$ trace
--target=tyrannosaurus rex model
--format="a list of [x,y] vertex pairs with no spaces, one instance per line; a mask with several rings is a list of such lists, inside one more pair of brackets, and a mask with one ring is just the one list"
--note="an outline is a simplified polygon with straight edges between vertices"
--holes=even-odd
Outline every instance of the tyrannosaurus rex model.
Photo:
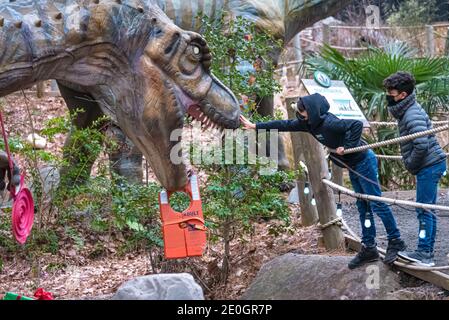
[[180,29],[155,5],[148,1],[92,0],[24,0],[10,1],[0,0],[0,97],[46,79],[57,79],[64,83],[68,89],[91,97],[98,109],[112,118],[146,157],[162,185],[168,190],[179,190],[187,184],[186,166],[182,163],[176,165],[170,158],[170,152],[178,141],[170,141],[171,131],[183,127],[184,117],[187,113],[197,118],[200,113],[202,119],[225,128],[239,128],[239,106],[233,94],[209,73],[211,54],[201,35]]
[[[259,29],[272,33],[275,38],[281,40],[286,44],[300,31],[320,20],[335,13],[349,4],[353,0],[193,0],[189,1],[183,0],[143,0],[138,2],[142,5],[155,2],[179,27],[187,30],[200,31],[201,27],[201,22],[197,15],[201,12],[213,19],[221,17],[221,13],[225,11],[229,13],[229,18],[240,16],[254,22]],[[138,149],[133,147],[121,132],[119,128],[113,128],[116,137],[124,146],[128,145],[130,152],[117,152],[110,155],[113,169],[118,173],[127,177],[129,181],[137,182],[142,181],[142,158]],[[81,129],[90,126],[102,113],[96,102],[73,88],[69,88],[60,82],[60,91],[70,109],[75,109],[85,105],[87,112],[79,115],[75,120],[75,125]],[[263,115],[273,115],[273,97],[263,98],[257,111]],[[279,140],[279,163],[281,168],[287,166],[288,162],[284,154],[282,140]],[[272,56],[275,66],[278,61],[280,52],[272,52]],[[90,173],[90,166],[85,167]],[[71,142],[69,137],[67,144]]]

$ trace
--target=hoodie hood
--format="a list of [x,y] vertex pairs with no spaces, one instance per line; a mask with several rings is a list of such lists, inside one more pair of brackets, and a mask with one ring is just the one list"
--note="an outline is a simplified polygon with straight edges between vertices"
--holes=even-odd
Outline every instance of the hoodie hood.
[[315,128],[319,126],[324,120],[330,108],[329,104],[325,97],[317,93],[303,97],[301,99],[308,114],[308,119],[307,121],[311,128]]

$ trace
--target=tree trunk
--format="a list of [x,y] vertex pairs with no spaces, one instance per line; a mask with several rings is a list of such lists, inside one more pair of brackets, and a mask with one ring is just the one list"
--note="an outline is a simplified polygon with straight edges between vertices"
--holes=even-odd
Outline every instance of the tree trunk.
[[343,186],[343,169],[332,162],[331,168],[332,176],[332,182],[333,182],[342,186]]
[[327,44],[330,45],[330,26],[327,24],[323,23],[322,30],[323,44]]
[[37,92],[37,98],[43,98],[44,96],[45,90],[44,86],[44,82],[42,81],[41,81],[36,84]]
[[445,56],[449,56],[449,28],[448,28],[446,37],[445,50]]
[[[315,199],[320,223],[323,225],[337,218],[336,215],[336,206],[333,191],[328,188],[322,182],[322,178],[328,176],[328,168],[323,148],[311,135],[304,136],[304,154],[309,173],[309,177]],[[342,248],[344,245],[344,236],[340,227],[334,224],[322,230],[326,249],[330,250]]]
[[426,42],[427,48],[426,52],[427,56],[431,57],[435,56],[435,46],[434,33],[434,29],[432,25],[426,25]]
[[226,218],[223,228],[224,253],[221,271],[221,283],[226,283],[228,278],[229,272],[229,267],[230,245],[230,231],[231,227],[229,218]]
[[[304,226],[308,226],[313,225],[318,222],[318,215],[316,207],[311,204],[312,196],[310,192],[307,196],[304,192],[305,182],[303,179],[299,179],[296,181],[300,203],[301,215],[301,224]],[[299,163],[301,160],[304,161],[304,154],[305,146],[303,142],[306,133],[290,132],[291,137],[293,149],[294,163],[296,171],[299,167]],[[290,106],[291,103],[296,103],[297,99],[293,98],[287,98],[286,101],[288,116],[291,120],[295,118],[295,112]]]
[[[336,215],[336,205],[334,195],[332,190],[322,183],[322,178],[328,177],[329,171],[323,148],[310,134],[303,134],[301,137],[305,162],[308,168],[309,178],[315,199],[319,218],[320,224],[323,225],[337,218]],[[329,250],[339,249],[344,247],[344,235],[341,229],[338,225],[334,224],[322,230],[323,234],[325,248]],[[307,94],[306,90],[302,87],[301,95],[305,95]],[[286,100],[291,101],[289,98],[298,99],[298,97],[289,96]],[[291,105],[287,105],[288,110]]]

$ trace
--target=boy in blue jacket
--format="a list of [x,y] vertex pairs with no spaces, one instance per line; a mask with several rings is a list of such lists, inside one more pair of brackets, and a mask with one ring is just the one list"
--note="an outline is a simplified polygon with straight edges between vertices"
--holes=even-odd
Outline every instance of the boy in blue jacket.
[[[299,99],[296,108],[297,120],[278,120],[254,124],[243,116],[240,117],[244,129],[267,129],[265,130],[276,129],[281,132],[292,131],[301,131],[309,133],[322,144],[329,148],[336,149],[336,154],[331,154],[330,159],[338,166],[349,169],[350,180],[355,191],[359,193],[381,196],[381,191],[377,176],[378,172],[377,160],[372,150],[344,155],[344,150],[350,148],[357,147],[365,144],[361,137],[363,129],[362,121],[340,119],[328,111],[330,107],[325,97],[319,94],[314,94]],[[400,232],[389,206],[380,202],[367,202],[363,200],[356,200],[362,228],[362,250],[349,262],[348,267],[352,269],[379,259],[379,254],[377,250],[375,222],[371,214],[371,210],[381,218],[388,235],[388,246],[384,262],[389,264],[395,261],[399,251],[405,250],[406,246],[400,237]],[[369,219],[371,223],[370,227],[365,227],[365,219]]]
[[[416,175],[416,202],[435,205],[437,198],[438,184],[446,169],[446,155],[434,134],[401,143],[400,147],[404,165],[411,174]],[[432,124],[427,114],[416,99],[415,85],[416,81],[412,74],[405,72],[397,72],[384,80],[384,85],[387,91],[388,110],[398,122],[400,137],[432,129]],[[398,252],[398,255],[405,259],[427,266],[434,266],[434,250],[437,227],[437,218],[434,210],[426,210],[418,208],[416,210],[419,223],[419,236],[417,249],[413,251]]]

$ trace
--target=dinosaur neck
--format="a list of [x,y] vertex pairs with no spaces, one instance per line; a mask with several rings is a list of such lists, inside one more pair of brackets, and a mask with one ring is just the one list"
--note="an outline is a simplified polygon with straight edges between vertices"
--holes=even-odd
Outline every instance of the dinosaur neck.
[[279,0],[279,6],[283,6],[284,10],[284,18],[285,34],[284,39],[285,43],[290,42],[297,33],[319,21],[336,13],[354,0]]

